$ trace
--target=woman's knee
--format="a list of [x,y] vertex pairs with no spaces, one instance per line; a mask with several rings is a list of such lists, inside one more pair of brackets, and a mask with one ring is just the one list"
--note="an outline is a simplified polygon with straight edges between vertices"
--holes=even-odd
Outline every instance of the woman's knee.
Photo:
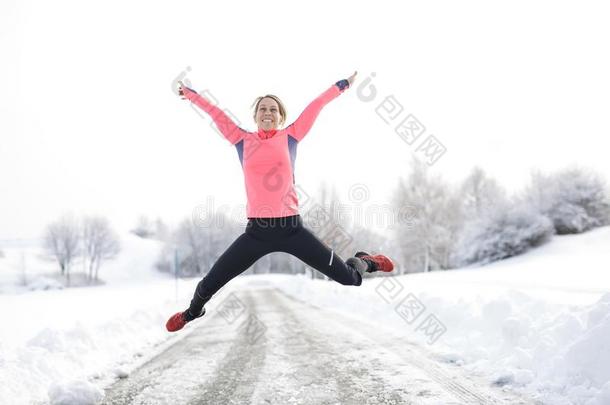
[[334,271],[335,277],[331,277],[336,281],[343,285],[350,286],[360,286],[362,283],[362,277],[360,273],[354,269],[346,265],[345,268],[339,271]]

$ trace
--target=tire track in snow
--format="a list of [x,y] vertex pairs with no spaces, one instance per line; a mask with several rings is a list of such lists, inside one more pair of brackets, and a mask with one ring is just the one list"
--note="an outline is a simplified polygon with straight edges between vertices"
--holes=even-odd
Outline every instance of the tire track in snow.
[[324,317],[314,320],[307,313],[313,309],[297,305],[278,290],[269,290],[269,299],[272,305],[276,307],[284,320],[281,325],[284,337],[280,343],[292,364],[288,374],[297,390],[289,403],[302,404],[384,404],[391,405],[408,403],[403,394],[387,386],[382,376],[377,374],[370,364],[361,362],[357,353],[355,356],[349,354],[353,349],[351,343],[345,341],[342,336],[337,337],[332,334],[319,333],[319,322],[324,322]]
[[[257,334],[256,339],[249,333],[253,331],[244,324],[238,327],[239,333],[225,356],[218,364],[215,370],[214,376],[201,385],[196,389],[197,393],[188,405],[237,404],[251,403],[250,399],[256,386],[260,383],[259,378],[259,371],[265,360],[267,348],[267,333]],[[255,298],[257,291],[244,290],[244,296],[240,298],[246,306],[247,315],[257,315],[257,301],[261,298]],[[210,334],[202,327],[201,333]]]
[[[238,389],[240,378],[247,379],[239,374],[245,369],[239,366],[259,358],[261,354],[247,353],[250,347],[245,341],[246,331],[239,320],[231,325],[216,312],[188,325],[192,330],[183,330],[189,334],[148,361],[124,379],[118,381],[106,389],[106,395],[100,404],[107,405],[182,404],[231,403],[209,399],[219,396],[234,395],[244,398],[248,393]],[[239,300],[254,307],[253,301],[247,292],[243,298],[240,294]],[[238,370],[223,381],[219,373],[233,372],[230,370]],[[251,367],[248,371],[252,372],[256,370],[261,361],[252,361]]]

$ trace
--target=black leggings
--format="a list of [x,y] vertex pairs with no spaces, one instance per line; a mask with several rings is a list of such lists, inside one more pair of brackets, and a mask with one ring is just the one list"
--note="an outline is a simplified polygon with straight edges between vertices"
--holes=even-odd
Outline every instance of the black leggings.
[[362,276],[356,269],[342,260],[337,254],[321,241],[310,231],[303,226],[300,215],[278,218],[250,218],[247,224],[245,232],[238,237],[218,259],[207,274],[198,284],[186,317],[190,320],[200,313],[205,303],[222,287],[232,279],[246,270],[260,258],[272,252],[285,252],[298,258],[309,266],[316,269],[332,279],[344,285],[360,286],[362,282]]

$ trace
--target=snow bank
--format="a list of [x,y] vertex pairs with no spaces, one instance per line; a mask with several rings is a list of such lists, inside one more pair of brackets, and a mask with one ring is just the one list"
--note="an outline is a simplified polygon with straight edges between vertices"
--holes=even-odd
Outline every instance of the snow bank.
[[[273,281],[278,287],[300,300],[369,322],[387,333],[399,333],[401,337],[426,347],[441,361],[463,367],[472,373],[485,377],[491,384],[516,390],[549,404],[608,404],[610,373],[610,276],[610,227],[604,227],[583,235],[557,236],[550,244],[522,256],[485,266],[452,271],[367,279],[360,288],[345,287],[329,282],[298,277],[299,281],[277,277]],[[431,315],[437,319],[446,330],[431,343],[430,335],[419,327]],[[406,304],[411,305],[411,311],[405,311]]]
[[[361,287],[342,286],[337,283],[310,279],[304,276],[273,275],[245,276],[232,281],[229,287],[254,286],[257,280],[270,282],[300,300],[369,322],[381,333],[392,333],[427,348],[438,361],[454,365],[486,379],[491,384],[520,391],[547,404],[569,404],[604,405],[610,403],[610,281],[610,226],[583,234],[557,237],[548,244],[524,255],[483,267],[473,267],[460,270],[367,279]],[[187,305],[198,280],[178,282],[152,269],[159,250],[159,244],[128,237],[121,257],[101,273],[107,283],[103,286],[28,292],[18,289],[0,295],[0,314],[4,325],[0,330],[0,403],[21,404],[48,402],[57,404],[96,403],[104,387],[186,334],[168,334],[163,327],[167,317]],[[440,333],[431,334],[421,326],[425,319],[437,319]],[[7,271],[7,262],[19,264],[18,257],[9,249],[3,249],[7,255],[1,269]],[[18,271],[7,279],[18,280]]]

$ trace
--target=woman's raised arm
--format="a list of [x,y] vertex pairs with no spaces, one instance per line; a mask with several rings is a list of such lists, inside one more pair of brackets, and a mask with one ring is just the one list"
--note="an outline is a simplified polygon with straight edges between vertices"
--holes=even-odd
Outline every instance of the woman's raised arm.
[[179,83],[178,93],[183,99],[187,99],[209,114],[222,134],[231,144],[235,144],[241,140],[247,132],[235,124],[234,122],[226,113],[193,90],[184,85],[180,80]]
[[288,134],[290,135],[298,141],[301,141],[310,130],[318,115],[324,106],[337,97],[344,91],[351,86],[355,79],[357,72],[353,72],[355,73],[347,79],[344,79],[337,82],[315,99],[308,105],[294,123],[287,127]]

